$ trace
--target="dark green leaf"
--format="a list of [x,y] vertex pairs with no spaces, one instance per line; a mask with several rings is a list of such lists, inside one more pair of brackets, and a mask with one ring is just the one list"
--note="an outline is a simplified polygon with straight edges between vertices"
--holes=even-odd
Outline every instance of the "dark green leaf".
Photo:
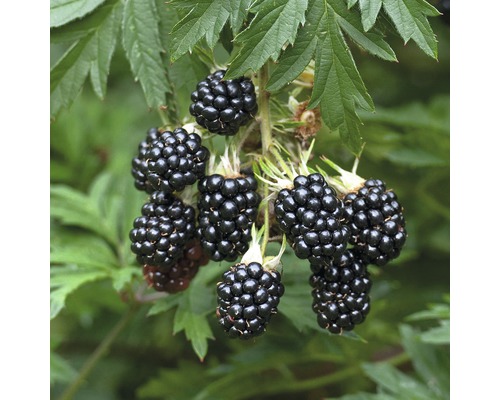
[[437,16],[441,14],[432,6],[423,0],[383,0],[383,6],[385,11],[389,16],[393,22],[398,32],[406,44],[411,39],[427,54],[432,57],[437,59],[437,55],[438,51],[436,38],[428,21],[426,16]]
[[427,400],[438,399],[428,388],[409,376],[401,372],[389,364],[385,363],[363,363],[363,369],[366,374],[379,385],[393,393],[397,398],[411,400]]
[[396,55],[389,45],[380,34],[372,32],[367,34],[360,21],[359,15],[353,10],[348,10],[343,0],[333,0],[332,4],[338,17],[337,18],[338,23],[344,32],[350,36],[352,40],[362,48],[368,52],[385,60],[392,61],[397,61]]
[[240,29],[247,16],[252,0],[230,0],[231,15],[230,16],[230,22],[233,33],[236,37]]
[[50,0],[50,27],[58,27],[76,19],[81,18],[92,11],[106,0]]
[[236,43],[242,45],[241,49],[231,62],[226,77],[233,78],[243,75],[249,70],[256,71],[269,59],[276,61],[281,52],[284,45],[294,43],[299,25],[305,23],[305,13],[308,4],[307,0],[263,0],[256,3],[251,10],[257,14],[248,27],[235,38]]
[[161,53],[165,51],[162,47],[159,32],[159,18],[155,0],[128,0],[125,4],[123,23],[123,45],[133,73],[135,78],[139,81],[145,95],[148,106],[152,108],[157,108],[165,104],[166,99],[165,95],[170,92],[166,74],[164,68]]
[[186,53],[191,52],[196,44],[204,37],[211,48],[213,48],[217,42],[220,33],[229,18],[231,11],[231,5],[225,0],[217,0],[187,1],[174,0],[171,2],[174,6],[179,5],[183,7],[191,6],[191,11],[175,25],[172,31],[171,54],[172,61],[176,60]]
[[[88,23],[82,23],[76,36],[74,31],[69,31],[71,37],[80,37],[78,41],[73,44],[52,69],[50,78],[51,84],[51,115],[55,116],[61,109],[69,107],[80,91],[90,71],[91,72],[93,85],[98,95],[104,96],[106,81],[106,77],[109,72],[109,65],[115,46],[122,6],[120,2],[115,2],[99,9],[96,16]],[[83,31],[88,33],[83,35]]]
[[380,11],[382,4],[382,0],[359,0],[359,5],[360,7],[362,24],[365,31],[367,31],[371,29],[375,23],[378,15]]

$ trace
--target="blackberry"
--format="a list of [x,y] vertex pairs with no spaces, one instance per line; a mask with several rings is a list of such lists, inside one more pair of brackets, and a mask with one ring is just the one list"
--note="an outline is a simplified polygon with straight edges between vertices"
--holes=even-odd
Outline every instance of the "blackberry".
[[172,267],[183,253],[184,246],[195,236],[195,211],[193,207],[185,204],[178,197],[157,191],[150,196],[150,201],[142,206],[142,216],[134,219],[133,228],[129,234],[132,243],[131,248],[139,264],[167,268]]
[[371,263],[381,266],[398,257],[407,237],[404,218],[401,206],[394,191],[386,189],[385,183],[378,179],[369,179],[355,192],[347,193],[343,199],[346,223],[349,227],[351,232],[350,242],[361,254],[365,262]]
[[167,131],[163,132],[157,139],[150,142],[147,146],[145,153],[145,159],[142,166],[146,166],[147,170],[144,174],[153,190],[160,190],[167,193],[180,192],[187,186],[193,184],[199,179],[205,175],[205,168],[206,162],[210,154],[207,148],[202,146],[200,136],[195,133],[188,133],[182,128],[177,128],[173,132]]
[[250,79],[244,77],[228,80],[223,80],[226,70],[219,70],[209,75],[204,80],[198,83],[197,88],[191,95],[192,104],[190,105],[189,112],[195,117],[198,124],[214,133],[230,136],[236,134],[239,128],[247,123],[253,118],[257,111],[257,102],[254,85]]
[[338,261],[331,260],[328,265],[319,266],[311,265],[312,274],[310,278],[310,284],[313,288],[312,292],[313,302],[312,308],[317,315],[318,325],[332,333],[339,334],[345,331],[350,331],[357,325],[364,321],[370,309],[370,302],[369,293],[371,286],[371,281],[366,268],[367,264],[363,262],[354,250],[347,250]]
[[218,306],[216,312],[219,322],[231,338],[250,339],[263,333],[273,314],[277,313],[277,308],[284,291],[284,287],[281,283],[281,276],[279,272],[265,270],[259,262],[251,262],[247,264],[240,263],[233,266],[223,274],[222,280],[217,286],[217,296]]
[[204,252],[199,241],[195,239],[187,243],[185,247],[182,255],[173,266],[167,268],[163,267],[157,267],[146,265],[143,266],[143,274],[146,280],[155,290],[171,293],[176,293],[187,289],[191,281],[199,270],[199,267],[206,265],[209,261],[208,257]]
[[134,179],[135,187],[139,190],[145,191],[150,194],[155,190],[147,179],[148,167],[146,154],[152,142],[156,141],[161,135],[160,131],[156,128],[152,128],[147,131],[146,140],[140,142],[138,149],[138,155],[132,159],[132,168],[131,172]]
[[338,258],[346,249],[350,233],[348,227],[342,223],[343,219],[343,202],[337,198],[336,191],[327,184],[321,174],[315,173],[307,176],[301,174],[295,178],[291,189],[286,188],[279,191],[274,206],[274,212],[280,229],[286,236],[297,257],[303,259],[308,259],[311,264],[327,264],[332,258]]
[[219,174],[214,174],[200,180],[198,186],[199,191],[198,210],[198,235],[205,250],[209,253],[212,260],[217,261],[225,260],[233,261],[248,250],[251,237],[251,227],[257,216],[257,211],[261,198],[257,191],[257,180],[252,176],[225,177]]

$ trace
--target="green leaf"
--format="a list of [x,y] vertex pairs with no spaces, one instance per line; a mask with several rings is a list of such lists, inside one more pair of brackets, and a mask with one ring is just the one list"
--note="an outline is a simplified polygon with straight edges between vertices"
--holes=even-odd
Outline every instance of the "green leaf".
[[[312,299],[309,287],[305,285],[291,285],[286,287],[286,296],[283,297],[280,303],[278,312],[286,316],[293,324],[299,332],[303,332],[309,329],[315,330],[323,333],[327,333],[324,329],[320,328],[317,322],[315,314],[311,312]],[[301,318],[297,318],[297,314],[301,316]]]
[[396,55],[392,49],[379,33],[366,33],[360,21],[359,15],[352,10],[348,10],[343,0],[333,0],[332,5],[334,6],[338,23],[344,32],[348,34],[355,43],[368,52],[385,60],[390,61],[397,61]]
[[112,244],[116,245],[118,242],[117,234],[112,227],[110,227],[107,220],[103,216],[97,205],[87,196],[67,186],[61,185],[53,185],[51,188],[51,216],[60,220],[63,224],[81,227],[95,233],[109,241]]
[[50,0],[50,27],[57,27],[77,19],[81,18],[92,11],[106,0]]
[[112,250],[107,243],[98,237],[88,235],[80,235],[73,238],[71,242],[58,244],[57,242],[51,247],[50,262],[56,264],[75,264],[79,266],[84,266],[93,267],[106,270],[112,269],[118,267],[118,261]]
[[231,13],[231,5],[225,0],[216,0],[186,1],[174,0],[170,3],[175,6],[179,5],[183,7],[191,6],[190,12],[175,25],[172,31],[171,54],[172,61],[176,60],[186,53],[191,52],[196,44],[204,37],[211,48],[213,48],[217,42],[220,34]]
[[439,11],[423,0],[383,0],[383,6],[385,11],[389,16],[393,22],[398,32],[406,44],[411,39],[428,55],[436,59],[438,51],[437,42],[436,38],[428,21],[426,16],[436,16],[440,15]]
[[90,282],[105,278],[108,276],[108,272],[101,269],[79,268],[75,266],[67,266],[63,267],[51,267],[51,279],[50,283],[51,287],[50,300],[50,314],[51,319],[57,316],[64,307],[67,296],[84,284]]
[[299,25],[305,23],[305,13],[308,4],[307,0],[264,0],[256,2],[251,11],[256,14],[249,26],[235,38],[235,42],[242,46],[240,51],[233,59],[227,72],[226,77],[229,79],[243,75],[249,70],[256,71],[269,59],[276,61],[282,50],[283,46],[287,43],[291,45],[294,43]]
[[252,0],[229,0],[230,7],[231,9],[230,22],[233,33],[236,37],[240,29],[247,16]]
[[51,351],[50,356],[50,384],[59,383],[68,383],[72,381],[79,374],[67,361],[57,354]]
[[425,310],[414,313],[405,318],[408,321],[433,320],[436,319],[450,319],[450,306],[446,304],[431,304],[429,310]]
[[[104,96],[107,76],[112,55],[114,51],[122,9],[121,2],[116,1],[100,8],[92,17],[90,22],[79,24],[80,28],[76,37],[80,37],[78,41],[74,43],[54,66],[51,70],[50,87],[51,115],[55,116],[62,108],[68,108],[80,92],[90,71],[94,89],[99,96]],[[75,31],[70,31],[70,37],[75,37]]]
[[127,284],[131,282],[135,278],[142,278],[142,273],[141,268],[137,266],[122,267],[124,268],[115,269],[111,272],[111,276],[113,287],[118,293],[123,290]]
[[413,328],[407,325],[400,325],[399,329],[401,337],[402,344],[407,354],[411,357],[412,363],[415,369],[430,389],[441,399],[449,399],[449,385],[450,377],[449,373],[450,369],[449,351],[443,351],[440,347],[424,343],[420,339],[420,333],[415,331]]
[[339,130],[341,139],[354,154],[359,154],[362,144],[359,126],[361,122],[356,112],[356,104],[367,110],[373,110],[374,106],[357,69],[351,53],[340,31],[338,24],[338,17],[329,1],[321,10],[322,27],[324,34],[320,40],[316,54],[316,65],[315,78],[309,108],[314,108],[320,103],[321,116],[326,125],[332,130]]
[[361,13],[361,19],[364,30],[367,31],[371,29],[375,23],[378,15],[380,11],[382,4],[382,0],[359,0],[359,4]]
[[148,311],[147,316],[151,316],[159,314],[170,310],[177,306],[183,297],[183,293],[178,293],[174,294],[170,294],[163,298],[156,301]]
[[157,10],[155,0],[127,0],[125,4],[122,33],[123,31],[123,46],[131,67],[135,79],[139,81],[143,90],[148,106],[152,108],[157,108],[165,104],[166,98],[166,93],[170,93],[170,89],[168,83],[161,56],[161,53],[165,51],[162,47],[160,39],[159,28],[159,19]]
[[423,342],[431,344],[450,344],[450,321],[441,321],[441,326],[431,328],[423,333],[422,333],[420,337]]
[[357,393],[355,394],[347,395],[337,398],[328,398],[324,400],[402,400],[387,394],[377,393],[379,394],[361,393]]
[[401,372],[389,364],[385,363],[365,363],[362,367],[366,374],[379,385],[393,393],[397,398],[411,400],[428,400],[437,399],[431,391],[425,386],[408,375]]

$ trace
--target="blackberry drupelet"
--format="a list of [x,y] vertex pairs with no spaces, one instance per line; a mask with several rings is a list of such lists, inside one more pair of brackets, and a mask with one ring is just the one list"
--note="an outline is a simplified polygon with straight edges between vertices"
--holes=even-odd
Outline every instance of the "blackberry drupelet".
[[405,243],[407,235],[402,208],[395,193],[391,190],[387,190],[384,182],[378,179],[369,179],[355,192],[347,193],[343,199],[346,223],[351,232],[350,242],[361,254],[364,261],[381,266],[398,257]]
[[233,266],[222,275],[223,280],[217,284],[217,297],[218,305],[216,313],[220,323],[230,338],[250,339],[264,333],[272,315],[277,313],[277,308],[284,291],[284,287],[281,283],[281,276],[279,272],[265,270],[259,262],[251,262],[247,264],[240,263]]
[[154,191],[154,189],[150,182],[147,179],[148,167],[146,154],[152,142],[156,141],[161,135],[160,131],[156,128],[152,128],[147,131],[146,140],[140,142],[138,149],[138,155],[132,159],[132,168],[131,172],[134,179],[135,187],[139,190],[145,191],[150,194]]
[[311,265],[312,274],[310,278],[310,284],[313,288],[312,292],[313,302],[313,310],[317,315],[318,325],[332,333],[339,334],[345,331],[349,331],[364,321],[370,309],[370,302],[369,293],[371,286],[371,281],[364,262],[358,256],[354,250],[347,250],[336,263],[332,259],[328,265],[319,266]]
[[151,186],[155,190],[160,190],[167,193],[180,192],[188,185],[192,185],[199,179],[205,175],[205,168],[206,162],[210,155],[208,149],[202,145],[200,136],[195,133],[188,133],[182,128],[177,128],[173,132],[167,131],[163,132],[157,140],[152,141],[149,145],[145,155],[145,163],[147,167],[146,177]]
[[185,204],[178,197],[158,191],[152,193],[149,202],[142,206],[142,216],[135,219],[129,235],[132,243],[131,248],[139,264],[165,268],[172,267],[182,255],[185,245],[195,236],[195,211],[193,207]]
[[328,186],[321,174],[315,173],[307,176],[299,175],[293,180],[293,188],[284,188],[279,192],[273,208],[280,229],[285,234],[297,257],[303,259],[307,259],[313,264],[327,264],[331,258],[338,258],[346,249],[350,233],[348,227],[342,223],[343,219],[343,202],[337,198],[335,190]]
[[243,77],[235,79],[223,80],[226,70],[219,70],[209,75],[204,80],[198,83],[197,88],[191,95],[192,104],[190,106],[189,111],[196,119],[197,123],[211,132],[224,135],[234,135],[240,127],[246,124],[257,113],[257,102],[254,85],[250,79]]
[[257,193],[257,180],[252,176],[225,177],[219,174],[213,174],[200,180],[198,186],[199,191],[198,210],[198,235],[204,249],[210,254],[210,258],[215,261],[227,260],[233,261],[248,250],[251,237],[251,227],[257,216],[258,206],[262,197]]
[[182,255],[173,266],[165,268],[146,265],[143,266],[143,274],[147,282],[156,290],[161,292],[176,293],[187,289],[191,281],[197,273],[200,267],[205,265],[209,262],[209,258],[203,250],[199,241],[193,238],[185,247]]

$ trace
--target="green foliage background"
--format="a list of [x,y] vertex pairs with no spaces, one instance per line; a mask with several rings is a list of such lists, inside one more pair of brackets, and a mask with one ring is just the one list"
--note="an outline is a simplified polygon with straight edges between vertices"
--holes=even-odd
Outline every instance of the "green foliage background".
[[[93,87],[100,99],[86,85],[70,107],[58,112],[51,126],[51,314],[51,390],[55,399],[79,376],[87,361],[121,323],[125,324],[90,371],[74,399],[305,399],[340,398],[344,400],[449,399],[449,27],[439,18],[429,19],[438,40],[439,63],[426,55],[412,41],[405,45],[394,33],[385,38],[400,62],[392,63],[374,57],[356,46],[351,47],[356,64],[375,106],[375,112],[356,110],[363,123],[359,129],[366,144],[357,173],[365,177],[381,177],[396,191],[405,209],[409,241],[400,258],[382,270],[375,270],[371,313],[354,335],[330,336],[317,327],[310,305],[307,266],[288,252],[283,258],[286,293],[266,334],[251,343],[228,340],[216,322],[214,284],[227,265],[212,263],[202,268],[187,292],[152,303],[140,303],[130,299],[141,283],[140,271],[129,249],[128,232],[146,197],[134,189],[129,164],[148,128],[162,124],[157,113],[149,111],[140,85],[132,82],[127,54],[134,46],[117,46],[104,82],[100,67],[89,65]],[[161,93],[170,92],[177,94],[177,114],[186,115],[189,94],[198,80],[206,76],[206,65],[189,63],[187,58],[201,55],[184,55],[168,70],[175,87],[153,87]],[[347,169],[352,163],[352,155],[338,135],[325,128],[318,134],[316,148]],[[68,40],[79,33],[77,29],[55,33],[50,57],[54,64],[68,48]],[[222,59],[228,55],[219,43],[214,54]],[[114,13],[121,2],[107,2]],[[131,13],[143,19],[148,15]]]

